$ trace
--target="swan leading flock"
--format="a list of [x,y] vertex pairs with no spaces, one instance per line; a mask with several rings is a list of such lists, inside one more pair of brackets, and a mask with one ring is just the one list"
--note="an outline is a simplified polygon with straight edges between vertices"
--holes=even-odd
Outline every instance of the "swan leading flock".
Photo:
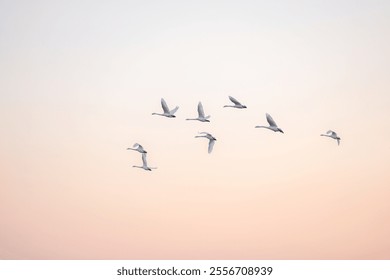
[[[127,148],[127,150],[133,150],[141,153],[143,165],[139,166],[134,165],[133,167],[143,169],[147,171],[152,171],[152,169],[157,169],[157,167],[148,167],[146,158],[147,152],[140,143],[135,143],[132,148]],[[165,100],[161,97],[161,105],[164,113],[152,113],[152,115],[156,115],[171,118],[176,118],[175,114],[179,108],[177,105],[174,109],[170,110]],[[270,126],[255,126],[255,128],[265,128],[271,130],[275,132],[285,133],[281,128],[280,129],[270,114],[266,113],[266,119],[269,125]],[[195,138],[205,138],[209,140],[208,149],[209,154],[212,152],[216,139],[213,135],[207,132],[199,132],[200,135],[195,136]],[[203,106],[200,101],[197,108],[198,114],[198,118],[188,118],[185,120],[196,120],[202,122],[209,122],[210,115],[205,116]],[[238,100],[231,96],[229,96],[230,101],[235,105],[226,105],[222,107],[230,107],[234,108],[243,109],[247,108],[245,105],[241,104]],[[336,140],[339,146],[341,138],[337,134],[337,133],[329,129],[326,134],[321,134],[320,136],[329,137]]]

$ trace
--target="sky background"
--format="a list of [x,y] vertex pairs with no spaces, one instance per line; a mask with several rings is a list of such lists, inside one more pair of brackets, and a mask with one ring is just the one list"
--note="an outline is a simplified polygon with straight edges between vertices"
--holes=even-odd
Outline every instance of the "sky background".
[[[10,1],[0,0],[0,259],[390,259],[390,83],[390,1],[35,1]],[[125,150],[136,142],[141,143],[148,152],[148,164],[159,168],[151,173],[131,166],[141,164],[141,154]],[[164,97],[170,107],[179,106],[176,120],[150,115],[161,110],[160,97]],[[184,119],[197,116],[196,106],[199,101],[203,102],[205,113],[211,115],[211,123],[189,122]],[[207,140],[194,138],[198,131],[210,131],[217,139],[213,153],[207,154]],[[253,127],[266,124],[265,112],[270,113],[285,134]],[[228,102],[230,94],[249,107],[245,110],[223,108]],[[334,140],[318,136],[329,129],[335,130],[342,139],[339,147]]]

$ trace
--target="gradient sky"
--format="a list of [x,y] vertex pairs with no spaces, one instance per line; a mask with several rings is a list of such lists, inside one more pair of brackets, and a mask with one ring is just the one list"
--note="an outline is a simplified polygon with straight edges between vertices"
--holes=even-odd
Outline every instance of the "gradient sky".
[[[30,1],[2,1],[0,5],[0,259],[390,259],[390,54],[390,1]],[[136,142],[141,143],[148,151],[148,163],[159,168],[151,173],[130,166],[142,163],[140,154],[125,150]],[[180,106],[175,119],[152,116],[151,112],[160,112],[160,97],[165,98],[169,106]],[[196,116],[196,106],[201,100],[207,115],[211,113],[211,123],[187,122],[185,118]],[[253,128],[266,123],[265,112],[272,115],[285,134]],[[198,131],[209,131],[218,139],[211,155],[207,154],[207,140],[194,138]],[[229,103],[228,94],[248,105],[246,111],[221,107]],[[336,130],[342,139],[340,147],[334,140],[318,136],[329,129]]]

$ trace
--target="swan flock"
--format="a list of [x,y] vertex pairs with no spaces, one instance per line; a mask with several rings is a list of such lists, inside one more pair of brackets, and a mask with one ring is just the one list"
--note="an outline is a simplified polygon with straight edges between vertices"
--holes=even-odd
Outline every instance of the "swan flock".
[[[152,169],[157,169],[157,167],[149,167],[146,158],[148,153],[141,144],[135,143],[131,148],[127,148],[127,150],[132,150],[141,153],[142,165],[138,166],[137,165],[133,165],[134,168],[139,168],[148,171],[152,171]],[[176,118],[175,114],[178,110],[180,106],[177,106],[171,110],[169,108],[164,98],[161,98],[161,106],[163,110],[163,113],[152,113],[152,115],[163,116],[169,118]],[[266,119],[269,125],[268,126],[260,125],[254,127],[257,128],[265,128],[270,130],[274,132],[279,132],[284,134],[284,132],[276,123],[269,113],[265,113]],[[185,120],[191,120],[198,121],[206,123],[210,123],[210,115],[205,115],[203,106],[202,102],[199,102],[197,107],[198,117],[196,118],[188,118]],[[208,145],[208,154],[212,153],[214,145],[217,139],[210,133],[206,132],[199,132],[199,135],[195,136],[195,138],[205,138],[209,140]],[[225,105],[222,107],[229,107],[239,109],[246,109],[248,106],[244,105],[235,98],[231,96],[228,96],[230,101],[234,104],[229,105]],[[336,132],[332,130],[328,130],[325,134],[319,134],[322,136],[330,138],[336,140],[339,146],[341,138],[338,136]]]

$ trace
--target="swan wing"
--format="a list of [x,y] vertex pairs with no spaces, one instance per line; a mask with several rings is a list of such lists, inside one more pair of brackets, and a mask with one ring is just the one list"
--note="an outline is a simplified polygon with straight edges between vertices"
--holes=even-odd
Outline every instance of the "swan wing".
[[330,136],[335,137],[337,137],[337,133],[331,130],[329,130],[328,129],[327,134],[330,134]]
[[266,114],[266,116],[267,122],[268,122],[270,126],[277,127],[277,124],[276,123],[271,116],[271,114],[270,116],[267,112]]
[[206,132],[199,132],[199,134],[204,134],[206,138],[207,137],[212,137],[212,135],[210,133]]
[[198,112],[199,118],[204,118],[205,116],[202,103],[200,101],[198,104]]
[[175,115],[175,113],[179,108],[179,106],[176,106],[174,109],[169,112],[169,113],[173,115],[174,113]]
[[165,100],[162,98],[161,99],[161,103],[164,113],[169,114],[170,112]]
[[229,96],[229,98],[231,101],[232,102],[236,105],[242,105],[240,102],[233,97],[231,96]]
[[144,153],[142,153],[142,157],[143,165],[144,166],[146,167],[147,165],[146,154]]
[[215,142],[215,140],[211,139],[209,142],[208,149],[208,153],[211,153],[213,149]]

